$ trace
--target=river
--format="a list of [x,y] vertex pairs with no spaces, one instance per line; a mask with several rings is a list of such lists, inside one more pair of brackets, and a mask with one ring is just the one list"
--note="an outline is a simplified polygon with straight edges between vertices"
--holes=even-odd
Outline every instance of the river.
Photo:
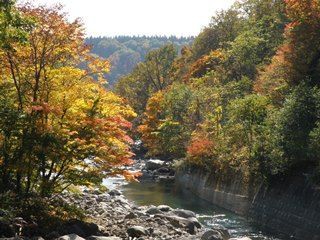
[[195,212],[202,224],[209,228],[218,225],[222,225],[228,229],[232,237],[242,237],[246,236],[251,238],[253,240],[286,240],[283,238],[278,238],[274,236],[263,233],[245,218],[207,202],[199,198],[190,192],[177,187],[174,183],[166,182],[154,182],[132,183],[127,183],[121,178],[111,178],[105,180],[104,184],[109,188],[116,188],[122,191],[125,197],[131,201],[135,202],[138,205],[168,205],[174,208],[178,208],[187,209]]

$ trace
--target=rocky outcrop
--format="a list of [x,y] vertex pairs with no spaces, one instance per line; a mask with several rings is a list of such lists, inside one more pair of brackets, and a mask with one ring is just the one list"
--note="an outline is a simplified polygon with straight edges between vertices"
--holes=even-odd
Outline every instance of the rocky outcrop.
[[141,182],[152,181],[174,181],[175,172],[173,167],[172,166],[172,162],[168,162],[160,160],[155,159],[151,159],[149,160],[135,160],[135,164],[136,168],[135,170],[140,170],[142,174],[141,175],[139,179]]
[[151,159],[147,161],[146,162],[145,166],[146,170],[151,170],[151,171],[159,169],[165,166],[165,162],[161,160],[157,160]]

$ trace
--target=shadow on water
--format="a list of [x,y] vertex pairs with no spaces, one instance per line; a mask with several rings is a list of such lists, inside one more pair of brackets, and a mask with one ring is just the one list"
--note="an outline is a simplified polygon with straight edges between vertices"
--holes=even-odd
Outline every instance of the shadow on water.
[[[281,240],[278,238],[264,234],[258,230],[246,219],[226,210],[211,204],[201,199],[187,190],[183,190],[173,183],[164,183],[145,182],[141,183],[130,183],[125,185],[121,185],[120,188],[128,199],[134,202],[138,205],[160,205],[164,204],[176,208],[188,209],[197,213],[199,220],[207,227],[213,227],[218,225],[226,227],[231,233],[232,237],[242,237],[246,236],[251,238],[254,240]],[[284,240],[284,238],[280,239]]]

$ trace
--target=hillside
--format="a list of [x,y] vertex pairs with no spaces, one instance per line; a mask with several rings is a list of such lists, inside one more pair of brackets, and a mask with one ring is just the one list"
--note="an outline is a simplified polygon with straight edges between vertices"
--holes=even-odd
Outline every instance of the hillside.
[[193,41],[194,37],[183,37],[179,38],[174,36],[169,37],[157,36],[146,37],[146,36],[120,36],[116,37],[91,37],[86,39],[86,43],[92,46],[92,52],[97,55],[101,57],[109,59],[111,61],[112,67],[111,72],[106,76],[111,86],[122,76],[130,73],[133,69],[139,62],[144,61],[145,55],[150,51],[159,48],[164,45],[171,43],[178,47],[177,48],[179,51],[183,45],[190,45]]

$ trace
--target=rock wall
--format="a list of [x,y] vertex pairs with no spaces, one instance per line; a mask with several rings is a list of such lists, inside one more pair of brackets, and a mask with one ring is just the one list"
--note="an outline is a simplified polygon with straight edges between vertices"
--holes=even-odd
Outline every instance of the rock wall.
[[274,180],[268,185],[263,185],[253,200],[248,214],[265,229],[270,229],[274,231],[288,235],[294,239],[305,240],[320,240],[320,188],[312,183],[309,179],[309,175],[301,173],[287,178]]
[[189,190],[203,199],[221,207],[232,211],[241,215],[247,214],[251,202],[248,196],[248,191],[246,187],[242,183],[241,179],[234,178],[232,181],[223,178],[216,175],[213,175],[200,170],[190,171],[187,170],[177,171],[176,178],[176,183]]
[[254,194],[250,198],[248,188],[242,183],[241,179],[235,177],[230,180],[223,179],[217,175],[211,174],[198,170],[193,171],[185,170],[177,171],[176,179],[176,183],[188,189],[203,199],[221,207],[251,218],[256,223],[266,230],[278,233],[283,234],[291,239],[306,240],[320,240],[320,188],[310,182],[308,174],[298,173],[286,178],[273,180],[269,185],[261,185],[252,191]]

